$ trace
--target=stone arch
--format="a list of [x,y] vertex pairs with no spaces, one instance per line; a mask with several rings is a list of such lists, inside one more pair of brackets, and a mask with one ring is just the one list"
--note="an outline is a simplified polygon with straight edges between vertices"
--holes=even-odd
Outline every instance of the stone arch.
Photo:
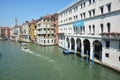
[[87,50],[88,51],[88,55],[90,58],[90,41],[87,39],[86,38],[83,42],[84,46],[84,54],[87,54]]
[[76,40],[77,46],[77,51],[80,52],[81,52],[81,41],[78,37]]
[[74,38],[71,38],[71,49],[74,50],[75,48],[75,42]]
[[100,41],[96,40],[93,42],[93,52],[96,59],[101,60],[102,60],[102,45]]
[[66,39],[68,49],[70,46],[70,42],[68,37]]

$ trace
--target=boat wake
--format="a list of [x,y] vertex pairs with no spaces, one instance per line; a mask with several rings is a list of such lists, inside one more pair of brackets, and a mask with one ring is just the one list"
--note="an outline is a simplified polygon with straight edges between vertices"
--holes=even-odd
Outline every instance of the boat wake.
[[54,62],[55,60],[49,58],[39,54],[35,54],[34,52],[31,53],[29,53],[35,56],[40,57],[51,62]]

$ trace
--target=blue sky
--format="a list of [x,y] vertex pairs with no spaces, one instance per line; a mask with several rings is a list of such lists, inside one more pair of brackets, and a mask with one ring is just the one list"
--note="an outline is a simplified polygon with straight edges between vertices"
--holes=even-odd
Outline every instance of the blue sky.
[[14,25],[14,21],[16,17],[18,20],[18,24],[20,25],[27,20],[29,21],[33,19],[37,19],[48,14],[52,14],[56,12],[57,12],[62,9],[66,6],[70,4],[72,2],[76,0],[0,0],[0,26],[9,26],[13,27]]

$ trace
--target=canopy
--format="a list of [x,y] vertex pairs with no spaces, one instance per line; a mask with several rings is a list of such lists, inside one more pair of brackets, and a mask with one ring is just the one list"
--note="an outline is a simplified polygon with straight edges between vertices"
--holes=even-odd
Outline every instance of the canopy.
[[82,20],[78,21],[77,21],[73,23],[73,27],[83,27],[84,25],[84,21]]

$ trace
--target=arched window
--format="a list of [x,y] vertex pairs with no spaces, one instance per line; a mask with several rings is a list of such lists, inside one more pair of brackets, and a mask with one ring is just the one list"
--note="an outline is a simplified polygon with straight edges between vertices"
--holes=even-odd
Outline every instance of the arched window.
[[91,33],[91,25],[89,25],[89,33]]
[[83,33],[85,33],[85,26],[83,26]]
[[95,33],[95,25],[93,25],[93,33]]
[[110,23],[107,23],[107,28],[109,33],[110,31],[110,25],[111,27]]
[[102,34],[104,30],[103,29],[103,24],[99,25],[101,26],[101,32]]
[[44,39],[44,43],[45,45],[45,41]]
[[48,42],[49,44],[49,39]]
[[82,25],[80,28],[80,35],[82,32]]
[[52,42],[53,44],[53,39]]

